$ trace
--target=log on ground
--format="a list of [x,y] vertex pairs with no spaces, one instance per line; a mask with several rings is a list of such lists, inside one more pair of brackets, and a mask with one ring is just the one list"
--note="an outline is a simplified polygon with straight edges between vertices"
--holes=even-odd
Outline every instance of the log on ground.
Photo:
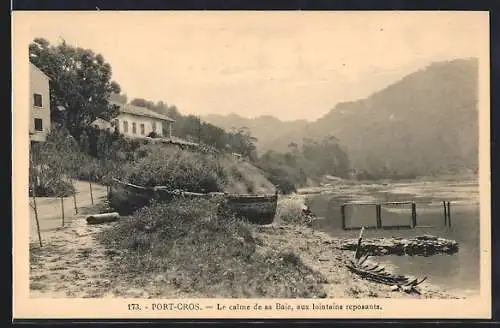
[[87,224],[99,224],[117,221],[120,217],[119,213],[115,212],[110,213],[96,214],[87,217],[86,220],[87,220]]

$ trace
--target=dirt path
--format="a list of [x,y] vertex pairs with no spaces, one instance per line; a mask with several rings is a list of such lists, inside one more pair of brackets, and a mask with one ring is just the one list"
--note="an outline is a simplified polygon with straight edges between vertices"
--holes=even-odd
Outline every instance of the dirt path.
[[[169,295],[173,297],[187,297],[177,291],[169,289],[162,282],[161,276],[151,277],[135,277],[119,271],[123,257],[120,250],[106,249],[99,241],[100,233],[105,229],[112,228],[117,222],[98,225],[87,225],[86,218],[89,214],[98,213],[102,210],[105,197],[100,197],[104,189],[97,187],[98,199],[93,206],[79,209],[79,214],[72,214],[65,227],[46,228],[42,233],[43,248],[39,246],[38,241],[30,243],[30,297],[71,298],[150,298],[161,295]],[[161,289],[157,289],[157,285],[162,285]],[[46,211],[51,207],[45,206]]]
[[103,297],[109,289],[113,277],[109,274],[107,257],[103,248],[93,236],[102,230],[103,226],[87,226],[84,216],[73,220],[68,227],[53,231],[44,234],[44,245],[42,249],[37,246],[30,247],[30,285],[31,297],[51,297],[55,298],[80,297]]
[[113,293],[113,286],[117,285],[116,273],[109,270],[111,261],[115,258],[119,258],[119,252],[106,251],[96,238],[102,230],[109,227],[109,225],[87,225],[86,220],[87,215],[91,213],[98,213],[105,200],[106,192],[106,186],[92,184],[92,190],[94,201],[94,207],[91,200],[89,183],[77,181],[75,185],[79,210],[77,215],[74,210],[72,197],[65,198],[65,226],[61,227],[60,204],[60,199],[46,198],[38,198],[37,206],[42,234],[43,248],[39,246],[36,231],[36,225],[32,224],[30,251],[30,297],[48,297],[56,298],[79,297],[107,297]]
[[[62,226],[62,222],[61,199],[52,197],[36,197],[37,212],[40,226],[40,230],[43,238],[45,232],[54,230]],[[92,183],[92,196],[91,196],[89,183],[85,181],[74,181],[76,196],[77,207],[82,210],[91,206],[93,197],[95,205],[103,202],[106,198],[106,187],[99,184]],[[75,213],[74,200],[72,196],[63,198],[64,209],[65,225],[71,223],[69,222],[82,216]],[[30,206],[30,242],[38,242],[34,209]],[[30,204],[34,204],[32,198],[30,198]]]
[[204,297],[203,295],[191,294],[184,294],[165,283],[165,278],[161,275],[150,276],[144,275],[139,276],[119,271],[124,257],[118,249],[106,249],[99,241],[99,235],[105,229],[111,228],[115,223],[96,225],[87,225],[84,215],[72,221],[67,227],[46,233],[43,249],[34,243],[30,249],[30,297],[71,298],[143,298],[166,297],[173,298]]

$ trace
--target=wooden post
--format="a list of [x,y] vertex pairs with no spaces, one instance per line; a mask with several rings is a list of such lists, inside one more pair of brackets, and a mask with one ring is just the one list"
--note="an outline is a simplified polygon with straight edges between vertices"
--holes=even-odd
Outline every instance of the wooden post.
[[346,229],[345,214],[345,204],[343,204],[341,205],[341,209],[342,225],[342,229],[344,230]]
[[73,200],[75,212],[75,214],[78,214],[78,210],[76,196],[76,190],[74,186],[73,180],[70,178],[71,185],[73,186],[73,191],[74,189],[73,196]]
[[381,205],[379,204],[377,204],[376,207],[376,221],[377,229],[381,229],[382,227],[381,209]]
[[361,246],[362,238],[364,230],[364,226],[362,226],[361,229],[358,239],[358,241],[355,254],[355,259],[357,259],[361,258]]
[[62,222],[62,226],[64,227],[65,222],[64,207],[64,197],[60,197],[61,201],[61,206]]
[[447,208],[448,220],[448,226],[451,227],[451,214],[450,207],[450,203],[448,200],[447,204]]
[[443,201],[444,215],[444,225],[447,226],[448,214],[447,215],[446,201]]
[[416,205],[413,201],[412,203],[412,226],[414,229],[417,225],[417,218],[416,209]]
[[42,247],[42,242],[40,228],[38,216],[36,201],[35,190],[34,185],[33,188],[32,192],[33,198],[33,206],[35,214],[35,219],[37,227],[37,232],[38,234],[40,247]]
[[[37,177],[35,176],[36,177],[32,177],[32,183],[31,181],[32,188],[32,192],[33,206],[35,214],[35,219],[37,227],[37,232],[39,240],[39,243],[41,248],[43,247],[42,242],[40,229],[36,200],[36,183]],[[31,154],[30,159],[30,163],[34,168],[34,163],[33,158],[35,154],[33,153],[32,152],[31,142],[30,140],[29,146],[29,150]]]
[[90,192],[91,202],[92,205],[94,205],[93,195],[92,188],[92,183],[89,179]]

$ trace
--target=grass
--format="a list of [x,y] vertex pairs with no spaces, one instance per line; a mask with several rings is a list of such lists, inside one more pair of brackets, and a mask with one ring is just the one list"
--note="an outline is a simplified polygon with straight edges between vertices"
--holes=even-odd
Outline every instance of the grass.
[[183,200],[179,199],[167,204],[153,203],[135,213],[132,219],[122,221],[112,229],[102,232],[101,241],[109,248],[117,248],[125,251],[122,259],[116,265],[115,270],[127,274],[129,279],[138,287],[143,286],[152,280],[156,284],[159,294],[164,287],[174,288],[183,293],[201,294],[207,297],[232,297],[236,298],[269,297],[273,298],[318,297],[325,295],[321,285],[324,278],[304,264],[292,250],[279,251],[259,246],[254,234],[254,227],[242,220],[217,213],[217,204],[207,200]]

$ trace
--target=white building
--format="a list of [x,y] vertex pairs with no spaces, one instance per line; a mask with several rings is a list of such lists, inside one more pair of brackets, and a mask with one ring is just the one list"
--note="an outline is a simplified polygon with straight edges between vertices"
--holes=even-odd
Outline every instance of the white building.
[[[167,116],[155,112],[147,108],[115,102],[109,102],[119,107],[119,115],[114,119],[113,130],[117,129],[119,133],[129,137],[136,137],[140,138],[149,136],[153,131],[159,137],[163,137],[172,138],[172,124],[176,121]],[[98,119],[91,124],[102,129],[106,129],[110,128],[104,124],[102,119]]]
[[29,133],[31,141],[45,141],[47,135],[50,131],[51,126],[50,113],[50,90],[49,86],[50,78],[37,67],[34,64],[30,63],[29,83],[30,87],[30,112]]

